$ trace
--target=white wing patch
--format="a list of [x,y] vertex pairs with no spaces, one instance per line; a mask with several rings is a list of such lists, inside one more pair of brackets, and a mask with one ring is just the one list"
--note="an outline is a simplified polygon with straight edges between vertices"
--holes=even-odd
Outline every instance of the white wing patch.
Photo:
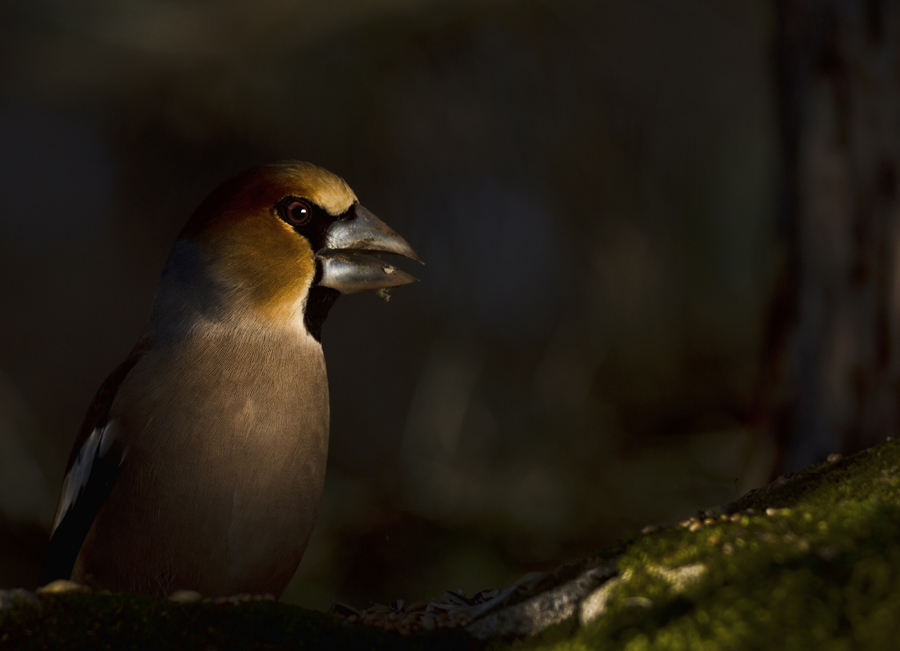
[[[103,427],[94,429],[81,447],[76,458],[64,479],[62,487],[60,500],[51,530],[51,536],[65,516],[72,507],[88,482],[95,459],[103,456],[107,453],[116,433],[113,421],[108,423]],[[120,463],[124,458],[124,453]]]

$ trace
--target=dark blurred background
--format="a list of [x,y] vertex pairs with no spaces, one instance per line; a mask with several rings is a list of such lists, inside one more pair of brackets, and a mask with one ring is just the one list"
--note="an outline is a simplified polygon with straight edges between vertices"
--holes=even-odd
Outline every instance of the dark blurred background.
[[[284,158],[308,159],[346,178],[366,206],[406,237],[426,261],[417,286],[397,290],[387,304],[372,295],[345,297],[333,309],[323,335],[332,391],[331,454],[319,524],[286,600],[324,610],[335,598],[361,607],[378,600],[427,598],[456,587],[471,591],[506,585],[528,570],[546,570],[653,522],[673,521],[730,500],[774,475],[883,437],[891,418],[873,434],[845,435],[856,412],[847,407],[835,427],[805,417],[834,398],[819,391],[835,371],[813,342],[838,290],[807,296],[834,263],[803,253],[821,245],[802,236],[821,232],[802,201],[829,146],[857,151],[853,134],[817,148],[807,109],[821,77],[826,104],[847,108],[828,74],[865,75],[821,56],[847,27],[863,53],[887,51],[888,35],[866,41],[878,2],[777,2],[753,0],[487,0],[475,2],[380,0],[226,2],[1,0],[0,25],[0,582],[34,586],[68,451],[93,392],[139,336],[167,250],[192,210],[216,184],[246,167]],[[893,293],[896,202],[883,210],[887,227],[862,238],[853,199],[848,233],[837,230],[830,252],[868,242],[886,249],[874,301],[883,307]],[[893,311],[852,339],[837,324],[826,338],[842,361],[877,327],[888,347],[872,353],[885,377],[887,402],[897,398]],[[881,70],[892,103],[868,134],[869,150],[887,134],[896,161],[896,69]],[[849,162],[827,179],[880,179],[890,198],[892,176]],[[865,395],[865,372],[851,363],[849,396]]]

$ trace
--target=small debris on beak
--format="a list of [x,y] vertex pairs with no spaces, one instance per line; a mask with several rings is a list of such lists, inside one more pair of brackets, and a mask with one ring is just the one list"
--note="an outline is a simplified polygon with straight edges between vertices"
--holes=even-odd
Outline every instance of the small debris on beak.
[[389,288],[381,288],[377,290],[376,294],[386,302],[389,302],[390,300]]

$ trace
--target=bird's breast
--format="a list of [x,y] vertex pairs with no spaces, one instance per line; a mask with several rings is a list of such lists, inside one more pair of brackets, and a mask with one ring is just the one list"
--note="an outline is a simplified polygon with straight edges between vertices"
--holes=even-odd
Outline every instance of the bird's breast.
[[[274,592],[272,585],[286,584],[299,562],[313,528],[324,481],[328,442],[329,411],[327,378],[321,346],[310,337],[209,337],[179,342],[145,355],[123,384],[110,417],[121,431],[127,451],[119,481],[95,524],[91,546],[99,557],[113,553],[104,546],[128,544],[148,566],[140,582],[161,582],[160,593],[184,587],[210,594],[231,594],[239,592]],[[145,585],[128,585],[122,589],[148,591]],[[127,507],[135,504],[144,505],[140,514]]]

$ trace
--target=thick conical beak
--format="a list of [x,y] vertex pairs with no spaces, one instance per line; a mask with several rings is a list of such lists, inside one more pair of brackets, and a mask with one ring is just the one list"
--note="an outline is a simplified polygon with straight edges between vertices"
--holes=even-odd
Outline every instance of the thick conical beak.
[[422,263],[422,259],[402,237],[361,205],[355,204],[354,217],[336,222],[326,232],[325,246],[317,255],[322,271],[318,285],[332,288],[345,294],[373,289],[392,288],[415,282],[416,278],[369,253],[390,253],[403,256]]

